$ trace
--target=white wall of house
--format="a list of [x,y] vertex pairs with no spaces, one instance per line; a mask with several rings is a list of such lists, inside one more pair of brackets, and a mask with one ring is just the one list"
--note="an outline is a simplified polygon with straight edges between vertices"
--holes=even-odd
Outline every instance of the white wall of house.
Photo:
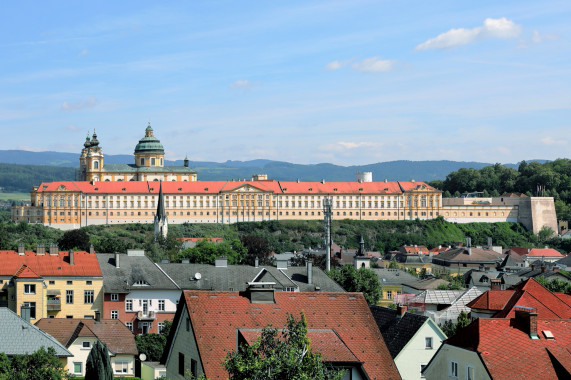
[[143,310],[143,304],[142,300],[151,300],[148,304],[148,311],[159,311],[159,300],[165,300],[165,308],[164,312],[169,312],[176,313],[177,303],[181,295],[181,290],[164,290],[142,289],[137,289],[134,286],[131,291],[127,296],[126,299],[133,299],[133,311],[137,312]]
[[[477,380],[491,380],[485,367],[476,352],[445,344],[441,348],[435,356],[430,366],[426,369],[424,375],[427,380],[458,379],[468,379],[467,372],[471,369],[473,375],[472,379]],[[455,363],[456,373],[451,373],[454,362]]]
[[[97,341],[98,339],[94,337],[78,337],[70,346],[68,349],[74,356],[67,358],[67,367],[70,374],[78,376],[85,376],[87,358],[93,346]],[[119,354],[110,357],[111,364],[115,374],[118,375],[120,374],[124,376],[134,376],[135,368],[135,359],[133,355],[127,355]],[[75,371],[77,369],[76,363],[80,363],[80,372]],[[90,344],[86,347],[88,342]],[[127,371],[123,370],[124,367]]]
[[[419,380],[422,378],[421,373],[421,366],[428,364],[442,343],[446,336],[435,324],[431,319],[428,319],[396,357],[394,360],[403,380]],[[427,342],[427,338],[430,338],[430,346]]]

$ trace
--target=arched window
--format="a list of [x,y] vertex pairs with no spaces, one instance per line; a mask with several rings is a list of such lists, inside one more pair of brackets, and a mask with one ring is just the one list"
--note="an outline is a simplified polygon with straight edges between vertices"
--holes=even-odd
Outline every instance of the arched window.
[[151,158],[151,166],[156,166],[156,160],[155,158]]
[[99,163],[98,161],[94,161],[93,164],[93,169],[98,169],[99,167]]

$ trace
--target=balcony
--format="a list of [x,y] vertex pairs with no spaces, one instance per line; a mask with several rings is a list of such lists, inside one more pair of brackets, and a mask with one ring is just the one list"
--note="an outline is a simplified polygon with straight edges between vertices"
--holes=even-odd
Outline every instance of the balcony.
[[48,299],[47,302],[47,311],[60,311],[61,309],[61,303],[60,299]]
[[154,320],[156,319],[156,315],[155,311],[149,311],[145,313],[144,311],[138,311],[137,314],[137,319],[140,320]]

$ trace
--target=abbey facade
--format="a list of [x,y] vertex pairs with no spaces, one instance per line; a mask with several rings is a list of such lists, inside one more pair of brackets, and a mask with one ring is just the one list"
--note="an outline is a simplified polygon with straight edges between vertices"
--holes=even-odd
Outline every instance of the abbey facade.
[[332,201],[332,219],[375,220],[398,220],[431,219],[441,216],[450,221],[462,223],[471,222],[521,222],[529,229],[537,232],[545,225],[557,230],[553,198],[442,198],[442,192],[422,182],[411,181],[373,182],[371,173],[359,173],[355,182],[317,182],[279,181],[268,179],[266,175],[254,175],[250,180],[234,181],[198,181],[196,173],[189,168],[187,158],[181,167],[164,165],[164,148],[148,125],[144,136],[135,147],[134,164],[116,165],[104,164],[104,158],[95,133],[86,139],[80,158],[81,181],[42,183],[31,191],[31,206],[17,206],[12,208],[12,220],[39,223],[61,229],[73,229],[94,224],[153,223],[161,186],[164,199],[163,209],[169,223],[231,223],[249,221],[282,220],[323,220],[323,205],[326,198]]

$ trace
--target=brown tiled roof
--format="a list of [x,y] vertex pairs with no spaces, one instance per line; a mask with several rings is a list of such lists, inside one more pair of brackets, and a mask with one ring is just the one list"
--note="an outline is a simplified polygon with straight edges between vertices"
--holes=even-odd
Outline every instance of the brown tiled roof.
[[489,290],[484,293],[478,297],[471,301],[465,306],[467,306],[473,309],[481,309],[486,310],[499,311],[503,309],[513,294],[513,290]]
[[36,322],[37,327],[53,336],[62,344],[68,347],[79,337],[95,337],[105,345],[112,354],[130,354],[134,355],[138,354],[133,333],[121,322],[117,320],[106,319],[99,321],[91,319],[43,318]]
[[[188,314],[191,320],[206,377],[212,379],[227,378],[228,374],[220,364],[228,352],[235,350],[237,344],[234,329],[260,329],[268,325],[282,329],[286,324],[288,313],[299,319],[300,312],[304,312],[309,330],[331,330],[338,336],[339,342],[333,346],[341,350],[341,343],[362,363],[365,371],[370,379],[400,379],[399,373],[391,357],[378,328],[361,293],[298,293],[278,292],[274,293],[275,303],[269,304],[251,304],[246,293],[209,291],[184,291],[183,295]],[[315,341],[315,347],[324,349],[327,356],[336,355],[325,349],[326,343],[325,336],[318,336],[317,341],[323,340],[324,345]],[[344,351],[338,355],[347,356],[348,352]]]
[[[571,319],[537,319],[537,333],[540,339],[531,339],[529,335],[516,319],[479,318],[443,343],[477,352],[493,379],[560,379],[556,361],[566,369],[568,377],[571,366]],[[550,331],[555,339],[547,339],[543,331]]]
[[503,255],[496,252],[490,249],[479,248],[473,247],[470,249],[466,247],[461,247],[452,249],[439,253],[437,257],[433,258],[438,260],[454,262],[496,262],[503,259]]

